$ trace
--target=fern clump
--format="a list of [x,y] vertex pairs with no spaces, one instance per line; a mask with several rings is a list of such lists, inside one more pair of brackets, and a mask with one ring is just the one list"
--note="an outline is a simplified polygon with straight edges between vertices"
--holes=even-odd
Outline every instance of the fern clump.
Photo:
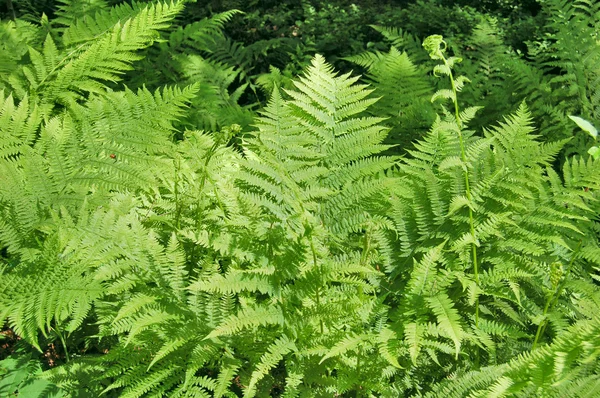
[[[468,362],[495,364],[506,362],[519,353],[536,348],[551,328],[553,336],[563,336],[571,324],[580,325],[596,319],[586,309],[589,304],[598,300],[598,288],[593,277],[596,260],[582,254],[584,250],[597,251],[595,208],[588,205],[596,201],[571,176],[571,163],[565,164],[562,178],[550,167],[565,141],[541,145],[531,128],[531,116],[525,106],[498,126],[485,131],[482,138],[465,128],[477,109],[459,110],[457,99],[458,90],[466,80],[452,77],[451,69],[458,59],[445,59],[442,37],[433,37],[424,42],[433,58],[444,62],[436,71],[450,77],[451,89],[439,92],[433,99],[444,98],[453,102],[454,110],[437,121],[429,134],[400,166],[398,188],[393,199],[393,214],[401,245],[399,266],[391,275],[390,297],[397,303],[396,322],[416,366],[421,352],[436,363],[441,363],[440,354],[459,356],[460,351],[469,356]],[[575,282],[571,289],[565,289],[570,281]]]

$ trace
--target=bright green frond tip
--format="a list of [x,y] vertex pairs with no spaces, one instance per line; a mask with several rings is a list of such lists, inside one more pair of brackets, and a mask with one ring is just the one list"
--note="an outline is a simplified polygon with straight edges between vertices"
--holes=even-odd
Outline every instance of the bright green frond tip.
[[422,45],[429,54],[431,58],[439,60],[443,59],[443,54],[446,49],[446,43],[441,35],[430,35],[423,41]]

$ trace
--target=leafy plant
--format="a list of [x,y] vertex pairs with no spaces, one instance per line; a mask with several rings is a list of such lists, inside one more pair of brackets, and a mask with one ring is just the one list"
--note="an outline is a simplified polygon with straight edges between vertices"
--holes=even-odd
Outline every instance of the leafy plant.
[[3,396],[26,397],[62,397],[63,395],[56,386],[42,379],[36,378],[42,371],[39,362],[33,359],[28,359],[26,355],[15,355],[4,359],[0,361],[0,392]]
[[[429,375],[439,372],[460,371],[462,360],[466,367],[501,364],[549,339],[548,326],[552,336],[567,336],[569,324],[583,325],[597,317],[587,311],[599,301],[594,253],[598,250],[594,219],[598,211],[587,206],[593,201],[585,185],[593,180],[594,161],[574,159],[564,165],[562,180],[550,165],[565,141],[545,144],[536,141],[531,126],[531,117],[525,106],[499,126],[485,131],[485,137],[478,137],[466,127],[478,109],[459,110],[458,94],[467,80],[463,77],[454,77],[452,71],[459,59],[445,57],[443,39],[434,36],[423,42],[432,57],[440,61],[436,73],[449,78],[451,88],[436,92],[433,98],[449,101],[451,108],[444,118],[438,118],[431,131],[400,165],[398,187],[393,194],[393,217],[401,246],[395,268],[391,271],[388,297],[392,301],[394,329],[404,340],[413,365]],[[588,297],[571,309],[573,294]],[[428,367],[435,363],[441,367],[436,370]],[[565,375],[574,368],[564,368]],[[418,391],[418,383],[411,388]]]
[[401,53],[393,46],[388,53],[374,52],[367,52],[347,59],[368,69],[368,73],[364,80],[376,89],[372,96],[379,99],[368,111],[373,115],[388,117],[386,122],[392,127],[388,135],[388,142],[398,146],[397,151],[407,150],[414,139],[423,136],[435,118],[435,112],[430,100],[433,90],[433,84],[423,69],[416,66],[406,52]]
[[[580,117],[576,116],[569,115],[569,118],[575,122],[579,127],[585,131],[595,140],[597,139],[598,133],[597,129],[588,121]],[[600,149],[594,145],[587,151],[593,158],[597,160],[600,155]]]
[[[533,62],[516,62],[511,65],[512,77],[512,91],[518,93],[515,99],[525,98],[530,105],[545,134],[549,137],[570,137],[574,135],[573,126],[567,115],[577,114],[589,119],[598,117],[598,81],[596,67],[598,61],[599,47],[596,32],[593,27],[598,24],[598,4],[587,0],[579,0],[574,2],[550,1],[543,3],[543,11],[547,16],[547,22],[544,28],[546,33],[542,40],[532,43],[529,50],[529,56]],[[569,145],[567,153],[577,152],[582,154],[588,146],[583,135],[575,135],[574,140]]]

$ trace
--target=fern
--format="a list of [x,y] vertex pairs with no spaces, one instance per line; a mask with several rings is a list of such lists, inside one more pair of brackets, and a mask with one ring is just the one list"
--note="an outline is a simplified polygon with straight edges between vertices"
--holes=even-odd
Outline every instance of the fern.
[[[568,114],[580,114],[589,119],[597,118],[598,96],[598,80],[595,68],[598,58],[597,34],[593,28],[598,22],[598,5],[587,0],[569,2],[558,0],[544,3],[544,12],[548,17],[544,30],[547,37],[547,41],[531,43],[529,50],[531,62],[518,59],[513,59],[506,63],[508,67],[506,80],[510,91],[518,94],[513,96],[516,101],[526,100],[530,105],[533,113],[545,134],[553,139],[573,136],[573,126],[569,125]],[[567,148],[566,153],[581,152],[585,143],[580,139],[576,139]]]
[[[369,69],[369,74],[365,80],[375,88],[374,96],[382,98],[372,107],[370,112],[374,115],[388,117],[388,122],[392,128],[388,136],[388,141],[393,144],[398,145],[400,150],[409,147],[409,143],[424,133],[432,122],[434,111],[429,100],[432,94],[432,86],[422,70],[417,68],[406,53],[401,53],[393,46],[388,54],[376,53],[366,53],[359,56],[346,58]],[[410,135],[406,133],[410,130]]]
[[560,338],[552,344],[531,353],[522,355],[512,360],[506,364],[485,368],[479,371],[456,375],[449,382],[441,383],[434,388],[433,392],[425,396],[436,397],[442,395],[450,397],[461,397],[469,394],[473,396],[490,396],[494,393],[502,394],[517,394],[521,396],[536,396],[540,394],[552,394],[549,396],[562,396],[569,397],[592,396],[597,392],[598,384],[597,367],[594,363],[598,355],[597,350],[598,321],[596,319],[589,321],[583,321],[575,325]]
[[39,127],[41,123],[41,117],[39,113],[39,109],[34,104],[30,104],[29,99],[25,98],[16,105],[12,96],[4,97],[3,92],[0,92],[0,96],[2,103],[2,107],[0,111],[0,125],[2,126],[0,132],[1,141],[0,154],[0,159],[8,159],[20,155],[27,150],[26,148],[32,145],[37,137]]
[[413,35],[399,28],[380,26],[373,26],[371,27],[380,33],[395,47],[406,52],[411,58],[421,65],[429,60],[427,53],[423,49],[421,41]]
[[97,13],[106,10],[107,4],[105,0],[95,0],[88,2],[84,2],[84,3],[71,0],[59,0],[60,5],[57,8],[56,12],[57,16],[54,20],[56,23],[67,26],[75,21],[84,19],[86,17],[92,17]]
[[[478,126],[486,126],[493,123],[514,108],[516,104],[510,83],[517,72],[511,70],[511,66],[515,66],[519,63],[517,55],[503,43],[503,36],[498,27],[498,22],[494,19],[488,18],[479,23],[475,28],[469,40],[465,43],[467,47],[462,53],[463,63],[460,71],[471,78],[471,83],[467,85],[461,97],[461,101],[471,106],[482,106],[487,112],[481,113],[477,119]],[[532,90],[528,87],[523,87],[524,90]]]
[[19,70],[21,60],[28,52],[27,45],[36,46],[39,44],[42,34],[39,28],[35,25],[19,20],[0,23],[0,36],[1,42],[0,49],[3,55],[0,61],[0,89],[6,90],[10,85],[11,76]]
[[[532,133],[531,116],[523,105],[516,114],[480,138],[459,127],[475,113],[467,110],[437,121],[430,133],[401,164],[393,200],[393,215],[399,235],[399,256],[407,260],[399,262],[390,278],[390,294],[398,304],[396,332],[403,335],[414,366],[424,366],[428,362],[420,354],[425,350],[430,361],[441,363],[440,354],[451,354],[449,347],[430,340],[445,337],[453,341],[456,350],[466,344],[480,345],[490,360],[502,361],[514,355],[510,344],[524,343],[524,349],[535,345],[539,338],[537,331],[545,331],[547,321],[552,325],[553,335],[562,335],[572,321],[589,319],[592,315],[576,316],[568,320],[560,314],[569,313],[568,293],[556,284],[556,273],[548,264],[555,260],[566,269],[587,269],[591,265],[578,259],[582,246],[597,247],[593,237],[593,210],[583,208],[585,190],[568,188],[549,166],[566,141],[539,145]],[[575,290],[593,300],[599,294],[590,277]],[[472,250],[476,250],[480,268],[478,278],[474,274]],[[487,392],[500,392],[511,384],[504,380]],[[504,328],[511,328],[510,338],[498,340]],[[536,278],[544,280],[543,286],[534,287]],[[445,96],[456,102],[455,90]],[[468,350],[476,359],[483,354]],[[559,278],[572,278],[570,271]],[[472,305],[480,314],[469,312]],[[578,280],[584,274],[576,270]],[[525,327],[528,322],[536,328]],[[568,163],[564,171],[569,173]],[[470,198],[464,192],[470,190]]]
[[152,70],[154,73],[129,74],[128,79],[133,86],[140,87],[146,85],[156,87],[167,82],[171,84],[177,84],[186,70],[185,64],[181,63],[189,56],[197,56],[204,53],[218,40],[222,37],[225,24],[240,11],[234,10],[213,15],[212,17],[184,25],[173,25],[169,30],[161,32],[161,38],[153,45],[145,50],[144,58],[139,61],[139,68],[145,70]]
[[[125,3],[109,8],[102,2],[86,4],[78,4],[74,2],[68,2],[59,13],[60,16],[55,21],[65,26],[61,36],[62,42],[67,49],[76,50],[78,47],[91,44],[100,37],[107,34],[116,25],[124,22],[136,16],[147,4],[134,2],[130,4]],[[81,11],[77,10],[79,7]]]
[[165,28],[170,20],[182,9],[182,3],[164,4],[158,3],[144,7],[133,17],[121,23],[117,23],[108,30],[99,35],[89,44],[65,54],[60,53],[53,39],[49,35],[45,40],[42,54],[34,49],[30,50],[32,66],[22,68],[22,76],[10,84],[20,98],[27,89],[44,99],[43,108],[52,107],[54,101],[71,106],[85,93],[101,93],[105,90],[100,81],[118,81],[122,73],[131,68],[131,63],[136,59],[135,52],[151,44],[157,36],[157,30]]
[[[191,392],[224,396],[231,387],[233,378],[241,378],[247,396],[263,395],[277,364],[303,363],[308,387],[319,369],[343,366],[348,369],[332,379],[340,392],[354,388],[353,378],[370,368],[368,352],[384,351],[392,364],[398,365],[389,332],[381,344],[368,344],[355,354],[345,353],[327,365],[319,364],[326,346],[335,346],[342,336],[333,326],[343,321],[359,331],[361,323],[371,323],[375,337],[384,312],[373,296],[379,274],[369,264],[379,260],[378,249],[387,239],[377,231],[390,228],[381,217],[369,217],[367,210],[379,206],[368,201],[381,190],[372,180],[395,163],[394,158],[370,157],[387,146],[381,145],[384,128],[376,124],[380,119],[357,117],[373,100],[364,100],[369,93],[346,76],[337,77],[319,57],[307,77],[297,84],[299,91],[288,93],[294,99],[285,101],[276,93],[259,124],[259,132],[248,144],[245,160],[223,145],[229,140],[191,132],[174,148],[165,141],[147,141],[142,147],[124,136],[114,140],[128,150],[115,154],[127,162],[127,155],[162,153],[168,159],[160,169],[165,171],[175,164],[175,177],[157,177],[158,190],[132,188],[136,198],[123,193],[107,210],[83,211],[70,228],[79,231],[68,259],[87,254],[90,268],[83,274],[104,287],[92,298],[100,336],[117,338],[108,355],[71,361],[66,366],[47,375],[66,389],[86,389],[93,394],[115,391],[124,396]],[[143,110],[152,114],[136,112],[143,121],[162,120],[162,131],[170,132],[169,124],[189,97],[188,93],[175,90],[153,95],[146,90],[136,94],[128,91],[90,99],[84,107],[78,107],[72,123],[96,124],[95,113],[109,115],[114,100],[126,116],[128,107],[144,104]],[[317,106],[339,115],[333,124],[292,127],[309,116]],[[367,249],[342,256],[343,240],[359,243],[364,237]],[[304,302],[302,322],[291,316],[295,302]],[[330,243],[325,237],[322,222],[341,235]],[[314,338],[299,346],[287,336],[299,333]],[[152,232],[152,226],[170,229],[172,234],[161,238]],[[203,264],[202,269],[191,269],[184,265],[190,256]],[[367,387],[379,392],[394,373]],[[346,301],[347,291],[360,292],[361,300]],[[277,125],[291,126],[290,137],[278,133]],[[350,216],[342,224],[332,216],[338,211]],[[69,185],[78,180],[76,174],[62,174]],[[117,247],[102,238],[103,250],[98,238],[116,236]],[[280,195],[288,195],[291,206],[281,207]],[[197,373],[213,368],[215,377],[202,377]],[[16,329],[30,327],[29,323],[16,319]],[[326,133],[330,144],[323,147],[318,139]],[[81,310],[72,316],[77,325],[85,311]],[[64,372],[81,375],[80,381],[71,380]],[[84,230],[93,231],[94,241],[87,238]],[[226,260],[220,266],[215,263],[215,255]],[[220,360],[219,349],[231,353]],[[64,324],[66,313],[53,321]],[[18,274],[11,271],[5,278],[19,278]],[[92,241],[98,243],[98,249],[87,248]],[[273,151],[282,145],[287,145],[287,151]],[[355,142],[363,143],[361,151],[356,151]],[[351,314],[357,311],[362,315],[357,321]],[[116,131],[120,129],[108,127],[97,131]],[[291,148],[292,138],[302,145]],[[110,116],[107,121],[117,123],[120,119]],[[298,287],[290,291],[292,277]],[[81,267],[72,266],[73,272],[81,272]],[[106,186],[113,191],[122,189],[117,186]],[[38,145],[47,145],[44,135]],[[298,242],[289,247],[289,237]],[[58,219],[53,222],[59,227],[64,222]],[[127,355],[135,346],[136,355]],[[248,347],[239,353],[237,346]],[[346,191],[354,183],[356,190]],[[365,200],[365,207],[355,206]],[[129,235],[128,229],[139,231]]]

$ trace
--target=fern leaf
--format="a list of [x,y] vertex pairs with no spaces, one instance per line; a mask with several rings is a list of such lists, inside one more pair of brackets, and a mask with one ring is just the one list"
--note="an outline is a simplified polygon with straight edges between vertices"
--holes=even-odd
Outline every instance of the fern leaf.
[[420,352],[422,344],[423,338],[423,334],[424,330],[423,325],[413,322],[406,325],[404,329],[404,340],[408,347],[410,355],[412,361],[416,366],[418,356]]
[[286,336],[282,336],[269,345],[268,352],[262,356],[260,362],[256,367],[252,374],[250,381],[246,390],[244,393],[244,397],[251,397],[255,395],[256,384],[274,367],[290,352],[296,349],[295,343]]
[[17,156],[22,153],[27,146],[31,146],[35,141],[38,135],[38,130],[41,123],[41,115],[36,105],[30,103],[28,97],[23,98],[17,106],[14,102],[12,94],[5,98],[2,91],[0,91],[0,159],[4,159]]
[[131,69],[131,63],[140,57],[135,55],[135,51],[145,48],[155,40],[158,30],[164,29],[182,8],[182,2],[167,4],[158,3],[149,5],[142,9],[133,17],[121,23],[117,23],[107,32],[99,37],[80,54],[73,58],[65,57],[59,64],[65,63],[61,68],[51,71],[40,81],[34,85],[39,93],[43,93],[44,100],[48,102],[56,99],[70,105],[78,97],[74,94],[78,92],[101,93],[105,91],[100,81],[118,81],[122,73]]
[[187,339],[182,338],[178,338],[164,344],[155,355],[152,360],[148,366],[147,371],[149,371],[152,367],[156,363],[181,347],[187,343]]
[[319,364],[330,358],[342,355],[350,350],[354,350],[364,341],[366,336],[362,335],[352,335],[347,336],[341,341],[332,347],[326,355],[321,358]]
[[460,351],[461,344],[464,334],[463,328],[460,324],[460,317],[456,309],[455,310],[452,300],[446,295],[441,293],[427,299],[430,307],[435,314],[438,320],[438,323],[442,331],[444,331],[447,336],[453,340],[455,347],[455,354],[457,358]]
[[266,325],[270,324],[275,325],[279,325],[283,323],[283,316],[280,309],[276,307],[265,308],[263,307],[258,307],[254,308],[249,308],[242,310],[236,315],[231,316],[218,326],[203,339],[212,339],[221,336],[232,335],[245,328],[254,328],[262,325]]

